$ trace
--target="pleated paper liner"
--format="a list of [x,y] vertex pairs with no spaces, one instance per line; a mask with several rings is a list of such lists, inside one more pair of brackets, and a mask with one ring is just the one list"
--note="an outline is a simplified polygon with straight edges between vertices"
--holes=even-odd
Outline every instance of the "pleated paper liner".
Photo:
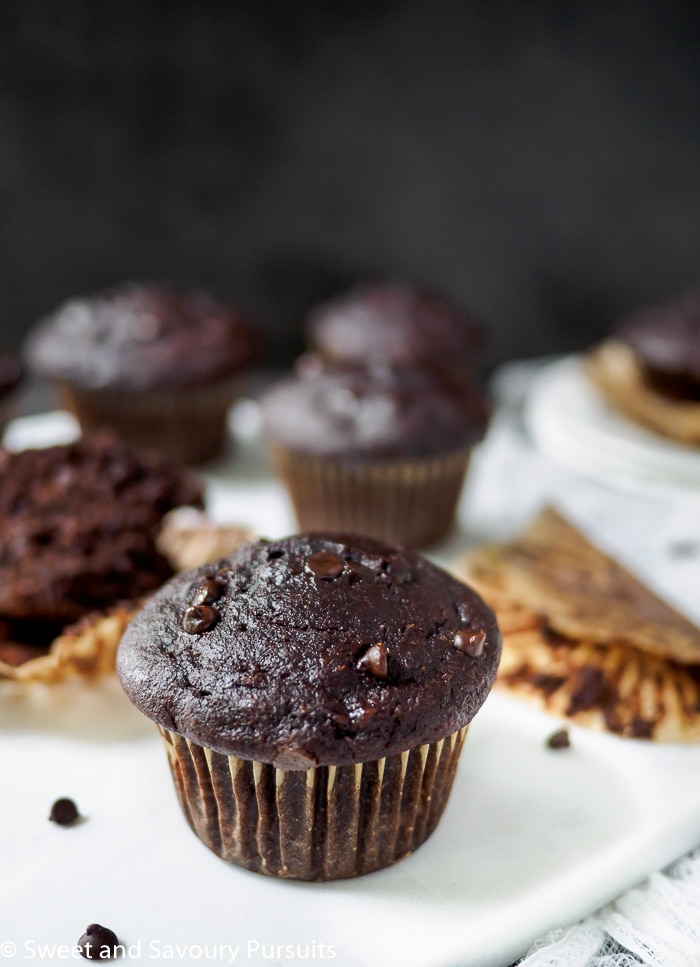
[[112,429],[127,443],[137,448],[157,450],[174,464],[199,464],[215,458],[221,453],[227,436],[227,413],[237,393],[234,380],[225,380],[198,387],[125,393],[114,390],[85,391],[62,385],[59,389],[59,396],[64,407],[74,414],[84,433],[108,427]]
[[372,762],[342,766],[321,766],[307,770],[281,770],[274,766],[214,752],[160,726],[177,792],[186,819],[199,838],[222,859],[247,869],[275,877],[317,881],[356,877],[389,866],[416,850],[436,828],[448,800],[467,726],[437,742]]
[[448,454],[407,460],[363,461],[355,463],[332,458],[295,453],[274,444],[270,449],[270,457],[275,471],[288,490],[301,531],[331,530],[366,534],[380,539],[413,547],[426,546],[436,542],[451,529],[470,458],[470,450],[455,451]]

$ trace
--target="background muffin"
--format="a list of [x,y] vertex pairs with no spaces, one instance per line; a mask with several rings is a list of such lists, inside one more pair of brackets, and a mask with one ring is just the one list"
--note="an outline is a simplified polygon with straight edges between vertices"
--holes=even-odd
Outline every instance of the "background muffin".
[[398,366],[439,366],[460,373],[473,371],[476,350],[481,341],[481,328],[475,320],[446,301],[407,282],[387,281],[359,284],[337,297],[314,308],[309,315],[306,325],[308,346],[326,361],[356,364],[365,364],[368,360]]
[[0,663],[17,664],[45,651],[64,628],[90,615],[126,603],[133,607],[145,595],[156,589],[174,572],[168,561],[157,549],[156,540],[162,518],[170,509],[185,505],[202,506],[202,487],[192,475],[168,467],[159,456],[136,454],[122,444],[105,436],[86,437],[72,444],[12,453],[0,449]]
[[9,421],[14,411],[16,393],[21,377],[21,364],[15,355],[0,348],[0,436]]
[[181,291],[162,285],[129,285],[70,301],[38,325],[25,345],[26,358],[33,371],[57,384],[63,403],[76,415],[84,432],[108,426],[133,445],[158,449],[174,462],[196,463],[213,458],[220,452],[225,437],[227,412],[235,393],[235,379],[252,361],[256,345],[251,328],[238,312],[198,290]]
[[301,530],[338,529],[363,533],[412,546],[424,546],[441,538],[452,526],[472,447],[483,435],[488,414],[484,398],[471,380],[457,382],[436,371],[417,369],[395,369],[380,366],[330,366],[297,375],[274,386],[262,399],[263,426],[273,466],[289,492]]
[[198,836],[222,858],[265,874],[306,879],[328,879],[358,875],[390,864],[419,846],[436,826],[447,799],[465,730],[491,689],[500,653],[500,635],[492,612],[474,592],[416,554],[367,538],[315,534],[245,545],[227,559],[176,577],[155,595],[129,625],[118,650],[118,675],[131,702],[161,727],[183,811]]
[[612,407],[637,423],[663,436],[694,446],[700,446],[700,291],[696,288],[666,303],[636,310],[621,319],[610,338],[590,352],[586,360],[586,370],[590,378]]

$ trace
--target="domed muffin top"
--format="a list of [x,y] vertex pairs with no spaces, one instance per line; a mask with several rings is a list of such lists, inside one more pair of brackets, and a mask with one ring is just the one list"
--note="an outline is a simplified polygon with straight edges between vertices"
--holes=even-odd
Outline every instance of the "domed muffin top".
[[469,722],[486,698],[494,679],[502,645],[494,614],[476,593],[416,553],[364,537],[329,534],[304,534],[277,541],[261,541],[242,546],[231,557],[172,578],[132,620],[120,644],[117,666],[121,683],[132,702],[156,723],[216,751],[291,769],[369,761],[441,739]]
[[348,460],[365,457],[390,459],[431,455],[472,445],[482,437],[487,419],[487,406],[483,396],[473,380],[458,381],[436,371],[412,368],[396,369],[381,365],[357,366],[322,366],[309,375],[299,374],[272,387],[262,399],[263,428],[267,437],[295,450],[317,455],[340,456]]
[[412,284],[398,281],[359,284],[335,298],[315,307],[309,314],[306,329],[310,345],[328,360],[363,363],[368,359],[399,365],[434,363],[451,366],[457,361],[470,362],[475,349],[481,341],[481,328],[476,321],[443,299],[426,292]]
[[681,397],[700,398],[700,288],[687,292],[675,299],[662,304],[641,308],[630,313],[622,318],[615,329],[615,335],[630,347],[652,377],[652,382],[658,379],[660,390]]
[[126,284],[88,297],[72,299],[38,324],[26,343],[25,354],[30,367],[43,377],[70,382],[89,390],[120,389],[133,391],[197,385],[204,379],[226,378],[248,364],[254,355],[255,340],[248,323],[233,309],[200,290],[180,290],[160,284]]

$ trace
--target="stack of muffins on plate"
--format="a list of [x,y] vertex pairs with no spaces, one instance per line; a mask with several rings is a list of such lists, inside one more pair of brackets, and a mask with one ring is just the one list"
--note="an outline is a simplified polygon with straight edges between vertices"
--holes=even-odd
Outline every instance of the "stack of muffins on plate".
[[587,372],[591,380],[613,408],[624,416],[659,435],[695,447],[700,446],[700,290],[694,289],[662,304],[637,309],[626,315],[618,322],[611,337],[591,352],[586,361]]
[[414,547],[428,546],[443,538],[452,525],[472,450],[484,433],[488,410],[473,369],[480,331],[474,320],[443,301],[403,282],[359,286],[311,312],[305,329],[311,354],[301,359],[293,376],[272,388],[262,401],[263,423],[273,467],[288,489],[300,528],[307,530],[331,528],[363,533]]

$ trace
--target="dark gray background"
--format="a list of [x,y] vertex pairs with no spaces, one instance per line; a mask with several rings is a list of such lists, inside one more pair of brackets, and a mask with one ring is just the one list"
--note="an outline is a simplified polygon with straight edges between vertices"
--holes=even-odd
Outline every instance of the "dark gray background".
[[700,132],[699,5],[690,2],[501,0],[482,2],[356,0],[274,3],[154,2],[102,4],[86,0],[15,2],[0,6],[0,342],[16,348],[30,323],[66,297],[126,279],[158,278],[206,287],[253,312],[268,336],[268,363],[286,364],[298,348],[298,320],[307,303],[366,273],[411,276],[473,310],[489,327],[489,362],[581,347],[599,337],[619,311],[700,281]]

